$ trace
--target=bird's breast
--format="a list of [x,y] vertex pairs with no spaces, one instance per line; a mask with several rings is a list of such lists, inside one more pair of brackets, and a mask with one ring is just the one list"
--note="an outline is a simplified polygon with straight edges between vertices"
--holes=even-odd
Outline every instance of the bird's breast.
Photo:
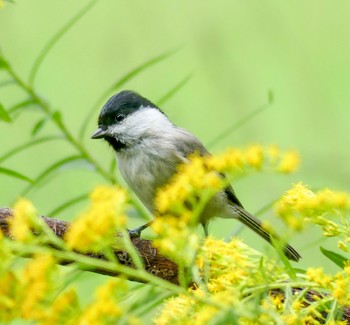
[[171,156],[156,150],[148,151],[140,150],[135,152],[121,153],[117,153],[117,160],[120,171],[123,177],[130,187],[136,194],[143,203],[150,211],[154,211],[154,201],[157,190],[169,182],[171,178],[176,172],[176,168],[179,162],[174,160]]

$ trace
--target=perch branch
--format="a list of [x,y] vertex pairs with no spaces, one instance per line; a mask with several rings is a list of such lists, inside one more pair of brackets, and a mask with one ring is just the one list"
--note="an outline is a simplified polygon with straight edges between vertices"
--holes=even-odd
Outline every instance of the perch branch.
[[[176,264],[160,254],[157,249],[153,247],[151,241],[139,238],[130,238],[133,244],[139,253],[144,262],[145,268],[146,271],[156,276],[178,285],[178,268]],[[68,222],[48,217],[42,216],[43,219],[56,236],[60,238],[63,238],[69,226]],[[7,208],[0,208],[0,228],[5,236],[9,236],[9,219],[12,218],[12,211]],[[116,257],[120,264],[131,267],[133,267],[133,264],[129,255],[125,251],[119,250],[114,251]],[[103,254],[96,254],[88,253],[84,255],[99,259],[104,259]],[[119,275],[116,273],[111,273],[104,270],[94,269],[93,271],[97,273],[113,275]],[[62,264],[69,264],[66,262],[62,262]]]

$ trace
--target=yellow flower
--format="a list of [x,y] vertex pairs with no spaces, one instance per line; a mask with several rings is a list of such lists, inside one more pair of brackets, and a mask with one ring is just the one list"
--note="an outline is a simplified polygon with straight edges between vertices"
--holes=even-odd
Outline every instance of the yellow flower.
[[337,300],[339,304],[345,306],[350,304],[350,265],[346,264],[343,271],[337,273],[334,277],[333,281],[332,296]]
[[[297,155],[294,151],[284,152],[280,151],[276,146],[265,147],[257,145],[252,145],[242,149],[235,149],[231,148],[220,154],[203,156],[193,155],[189,157],[188,163],[180,165],[177,172],[169,183],[169,184],[158,191],[155,203],[156,210],[161,214],[168,213],[180,214],[194,204],[197,205],[203,195],[213,195],[228,184],[228,180],[241,175],[252,170],[259,170],[266,167],[279,172],[290,172],[296,168],[297,162]],[[226,173],[229,179],[224,179],[219,173]]]
[[299,325],[299,323],[297,323],[298,317],[295,315],[287,314],[289,315],[282,315],[281,317],[284,323],[284,324],[289,325],[293,325],[297,324]]
[[274,296],[271,296],[271,300],[273,305],[274,305],[277,310],[280,310],[284,308],[284,302],[285,298],[282,294],[278,294]]
[[[202,276],[207,279],[205,284],[199,284],[190,289],[187,293],[171,299],[167,301],[161,312],[156,318],[155,323],[159,325],[166,324],[206,324],[210,321],[214,323],[224,320],[230,323],[230,320],[239,319],[239,324],[257,324],[268,318],[268,312],[264,313],[265,309],[257,307],[259,312],[252,312],[252,319],[246,317],[240,318],[239,315],[248,315],[251,306],[248,301],[249,294],[245,295],[242,290],[245,288],[250,288],[263,283],[268,283],[269,279],[275,279],[279,277],[281,270],[273,263],[266,261],[262,261],[261,255],[244,244],[240,240],[235,239],[227,243],[223,241],[208,237],[198,252],[196,264]],[[275,302],[277,306],[282,304],[282,298],[276,297]],[[234,319],[230,311],[234,311],[233,314],[237,313],[237,317]],[[260,268],[263,268],[266,274],[261,274]],[[271,310],[272,302],[266,310]]]
[[58,324],[73,325],[77,324],[77,316],[80,312],[79,302],[77,294],[75,290],[71,288],[70,290],[64,292],[57,297],[53,302],[45,316],[40,319],[40,324],[44,325],[54,324]]
[[124,212],[126,201],[126,193],[121,189],[114,187],[100,186],[95,189],[90,196],[91,200],[91,204],[87,211],[78,217],[71,225],[65,237],[68,245],[70,248],[82,251],[99,251],[105,247],[114,243],[117,231],[124,228],[126,224],[126,217]]
[[299,312],[302,308],[304,303],[300,300],[295,300],[292,304],[292,309],[293,307],[294,311]]
[[167,215],[169,216],[165,216],[157,217],[153,222],[151,226],[157,237],[153,240],[153,245],[159,249],[165,255],[171,258],[181,264],[184,263],[188,264],[192,261],[195,253],[198,249],[200,241],[199,236],[195,233],[194,228],[189,226],[185,216],[181,218]]
[[[295,230],[302,230],[306,224],[311,222],[322,227],[324,236],[330,237],[339,236],[347,237],[350,231],[350,228],[344,218],[350,211],[350,195],[344,192],[332,191],[328,189],[321,190],[315,193],[306,186],[301,183],[298,183],[283,196],[276,205],[276,212],[289,226]],[[331,221],[329,217],[336,217],[338,222]],[[344,244],[341,248],[345,248]]]
[[290,173],[296,170],[300,163],[300,158],[298,153],[294,151],[289,151],[283,156],[277,168],[278,171],[284,173]]
[[118,295],[123,292],[127,289],[126,282],[123,280],[117,279],[119,280],[111,280],[107,282],[103,285],[98,288],[95,294],[95,301],[91,304],[86,307],[82,315],[77,323],[83,325],[87,324],[90,325],[94,325],[115,324],[118,319],[123,316],[123,309],[119,306],[118,301]]
[[169,213],[180,217],[182,215],[187,214],[189,217],[188,211],[192,211],[192,220],[188,220],[189,224],[196,225],[200,214],[199,208],[203,209],[207,201],[224,186],[224,182],[220,174],[208,167],[207,161],[207,157],[203,157],[192,155],[187,164],[183,164],[178,167],[178,171],[167,185],[158,191],[155,201],[155,207],[157,212],[161,215]]
[[41,254],[36,256],[29,262],[28,262],[21,274],[22,290],[22,294],[20,306],[22,317],[26,319],[40,319],[44,314],[45,310],[39,305],[44,302],[53,285],[51,277],[52,273],[55,269],[55,261],[51,255],[47,254]]
[[253,146],[248,147],[245,153],[245,159],[250,166],[256,169],[260,169],[262,167],[264,160],[263,149],[261,146],[255,145],[251,145]]
[[308,268],[306,274],[308,280],[317,284],[321,287],[324,288],[330,288],[332,284],[332,277],[328,275],[325,274],[322,267],[318,268]]
[[7,273],[2,273],[0,279],[0,311],[1,309],[0,316],[0,321],[5,323],[18,316],[18,298],[21,294],[21,288],[19,280],[17,274],[11,271],[5,272]]
[[15,204],[13,208],[13,218],[10,219],[10,232],[14,239],[19,241],[24,242],[30,241],[33,237],[32,233],[32,229],[35,228],[35,220],[37,217],[37,211],[29,200],[23,198],[18,200]]
[[207,167],[211,170],[215,170],[221,172],[241,172],[242,168],[244,164],[244,155],[241,150],[232,148],[230,148],[223,153],[205,157],[205,163]]

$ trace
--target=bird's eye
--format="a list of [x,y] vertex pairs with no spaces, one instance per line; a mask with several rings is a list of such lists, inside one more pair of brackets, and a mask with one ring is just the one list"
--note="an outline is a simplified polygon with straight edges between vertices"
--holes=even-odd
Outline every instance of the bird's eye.
[[119,114],[115,116],[115,118],[116,122],[120,122],[124,120],[125,116],[121,114]]

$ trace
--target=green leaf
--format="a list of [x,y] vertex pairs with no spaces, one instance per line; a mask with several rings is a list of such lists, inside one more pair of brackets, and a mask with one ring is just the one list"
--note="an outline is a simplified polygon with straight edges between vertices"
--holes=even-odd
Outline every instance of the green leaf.
[[6,153],[1,157],[0,158],[0,163],[6,160],[16,154],[24,150],[41,143],[48,141],[56,140],[61,139],[61,140],[64,139],[60,136],[46,136],[48,137],[37,138],[39,139],[32,140],[21,145],[13,149]]
[[[12,79],[7,79],[9,80],[4,80],[0,82],[0,87],[3,87],[11,85],[15,83],[16,82]],[[1,67],[0,69],[1,71]]]
[[341,268],[343,268],[345,264],[345,263],[349,261],[349,259],[339,254],[332,251],[326,249],[322,247],[320,247],[321,252],[329,259],[334,263]]
[[60,124],[62,123],[62,115],[60,111],[57,111],[53,112],[53,113],[51,118],[55,121]]
[[117,81],[110,87],[103,97],[107,96],[108,94],[109,93],[118,89],[131,79],[136,76],[138,75],[146,69],[168,58],[178,51],[178,49],[168,51],[156,57],[149,60],[135,68]]
[[0,70],[3,69],[7,69],[8,65],[8,63],[4,58],[0,56]]
[[120,88],[126,83],[130,80],[138,75],[145,70],[162,61],[168,58],[178,51],[177,49],[170,51],[166,52],[143,63],[132,70],[128,73],[123,76],[119,79],[110,87],[103,93],[92,107],[87,113],[86,117],[84,118],[83,123],[80,130],[79,136],[80,140],[84,138],[86,131],[86,129],[91,119],[97,117],[93,114],[103,100],[105,100],[108,95],[112,92],[114,92]]
[[34,181],[28,177],[13,170],[12,170],[5,168],[0,167],[0,173],[6,174],[6,175],[20,179],[25,181],[31,183]]
[[268,104],[271,105],[273,104],[274,100],[274,94],[272,90],[269,90],[268,93]]
[[36,178],[31,185],[26,188],[22,193],[22,195],[26,195],[29,191],[43,183],[47,178],[55,173],[55,172],[74,161],[81,160],[85,159],[80,155],[73,155],[75,156],[70,156],[63,159],[53,164],[46,169],[38,176]]
[[234,132],[244,125],[253,118],[264,111],[273,104],[273,95],[272,91],[268,91],[268,98],[267,103],[256,109],[252,112],[233,124],[233,125],[224,130],[208,143],[208,147],[210,147],[214,145]]
[[284,247],[286,243],[282,243],[280,239],[277,239],[271,236],[270,235],[271,241],[271,243],[276,250],[281,260],[285,267],[285,270],[291,278],[291,279],[296,280],[297,278],[295,270],[292,266],[291,263],[288,259],[284,253],[284,251],[283,247]]
[[25,107],[30,106],[36,104],[36,101],[32,99],[28,99],[16,104],[9,109],[9,113],[13,114],[14,113],[24,108]]
[[30,72],[29,79],[29,85],[31,86],[34,84],[35,78],[40,67],[42,63],[47,56],[50,51],[54,46],[72,27],[97,3],[97,0],[91,1],[85,6],[71,19],[52,37],[47,43],[41,51],[35,61]]
[[32,129],[31,134],[33,136],[37,135],[38,133],[45,125],[50,119],[50,116],[47,116],[42,119],[41,119],[36,123]]
[[87,199],[89,195],[89,193],[86,193],[79,196],[69,200],[63,203],[57,207],[49,213],[47,214],[51,217],[53,217],[64,210],[78,203]]
[[12,121],[8,113],[5,109],[1,103],[0,104],[0,120],[2,120],[9,123]]
[[165,94],[161,99],[157,101],[158,106],[161,106],[173,96],[191,79],[192,75],[192,74],[193,73],[189,74]]

